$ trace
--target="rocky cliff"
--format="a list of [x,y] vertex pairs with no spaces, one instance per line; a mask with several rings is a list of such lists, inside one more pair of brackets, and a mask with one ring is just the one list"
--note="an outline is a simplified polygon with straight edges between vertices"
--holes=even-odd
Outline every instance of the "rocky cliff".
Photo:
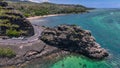
[[53,28],[47,28],[42,32],[42,36],[39,38],[42,40],[46,43],[53,46],[60,48],[60,49],[68,51],[77,53],[82,54],[90,58],[97,59],[102,59],[108,56],[108,53],[105,49],[101,48],[101,46],[96,42],[94,37],[92,36],[90,31],[81,29],[80,27],[73,25],[60,25],[60,26]]
[[8,3],[0,1],[0,35],[3,36],[18,36],[16,37],[23,36],[32,36],[34,34],[34,30],[30,22],[18,11],[8,5]]

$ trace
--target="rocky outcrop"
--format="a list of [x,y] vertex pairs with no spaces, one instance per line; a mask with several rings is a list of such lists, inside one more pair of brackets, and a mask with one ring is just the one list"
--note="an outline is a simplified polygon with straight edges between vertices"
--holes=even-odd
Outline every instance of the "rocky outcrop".
[[102,59],[108,56],[108,53],[105,49],[101,48],[101,46],[96,42],[94,37],[92,36],[90,31],[81,29],[79,26],[71,25],[60,25],[60,26],[53,28],[46,28],[42,33],[40,39],[44,41],[46,43],[53,46],[60,48],[60,49],[68,51],[77,53],[82,54],[90,58],[95,59]]
[[[31,60],[34,60],[40,58],[38,59],[42,59],[44,56],[44,58],[53,55],[51,54],[56,54],[57,56],[66,55],[70,53],[66,51],[63,51],[55,47],[51,46],[48,45],[43,42],[44,41],[39,40],[37,41],[35,41],[35,42],[31,44],[31,43],[26,44],[22,45],[24,44],[18,45],[1,45],[3,46],[0,45],[2,47],[6,48],[10,48],[14,50],[16,54],[16,56],[11,58],[5,57],[1,58],[0,56],[0,68],[2,67],[5,68],[9,68],[10,65],[11,66],[16,66],[13,68],[24,68],[22,67],[21,66],[27,63],[32,62]],[[41,62],[45,62],[43,61],[41,60]],[[7,65],[8,67],[6,67]],[[28,46],[25,46],[26,45]]]
[[0,0],[0,6],[4,7],[8,6],[8,3],[4,2],[1,2]]
[[13,8],[14,7],[9,6],[8,3],[0,1],[0,12],[1,10],[0,15],[0,35],[5,36],[7,35],[7,30],[13,29],[11,30],[16,30],[18,34],[19,32],[20,35],[18,36],[30,36],[34,35],[34,31],[33,27],[29,21],[21,14],[23,13],[21,13]]

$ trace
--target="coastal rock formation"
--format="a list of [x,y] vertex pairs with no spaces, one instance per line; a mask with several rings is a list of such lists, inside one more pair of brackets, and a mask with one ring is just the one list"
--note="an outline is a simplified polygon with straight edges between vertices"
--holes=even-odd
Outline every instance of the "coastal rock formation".
[[4,2],[0,2],[0,6],[4,7],[8,6],[8,3]]
[[34,35],[34,31],[33,27],[29,21],[21,14],[23,13],[21,13],[13,8],[14,7],[9,6],[7,2],[0,1],[0,36],[15,36],[19,37],[20,36],[30,36]]
[[46,43],[53,46],[60,48],[60,49],[68,51],[77,53],[82,54],[90,58],[95,59],[102,59],[108,56],[108,53],[105,49],[101,48],[101,46],[96,42],[94,37],[92,36],[90,31],[81,29],[79,26],[71,25],[60,25],[60,26],[53,28],[46,28],[42,33],[40,39],[44,41]]
[[[2,67],[5,68],[12,68],[8,66],[14,66],[14,68],[24,68],[22,67],[21,66],[27,63],[32,62],[32,60],[35,60],[39,58],[40,60],[41,58],[41,62],[44,62],[42,58],[43,58],[47,57],[52,56],[52,58],[58,56],[60,57],[61,55],[65,55],[69,54],[69,52],[61,50],[56,47],[50,46],[44,43],[43,41],[40,40],[36,41],[31,44],[32,43],[24,44],[25,45],[29,45],[27,46],[23,46],[23,44],[19,45],[3,45],[1,46],[0,44],[0,47],[7,48],[5,47],[13,49],[15,51],[16,55],[16,56],[11,58],[5,57],[0,57],[0,68]],[[51,55],[55,54],[54,55],[54,56]],[[6,67],[7,66],[9,67]]]

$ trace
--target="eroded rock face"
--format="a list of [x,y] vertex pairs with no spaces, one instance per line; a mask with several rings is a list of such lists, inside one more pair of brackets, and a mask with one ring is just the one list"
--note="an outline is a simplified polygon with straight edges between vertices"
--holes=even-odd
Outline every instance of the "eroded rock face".
[[30,36],[34,35],[34,29],[32,25],[22,14],[22,13],[14,9],[13,7],[9,6],[7,2],[0,1],[0,24],[2,24],[0,27],[0,36],[6,36],[7,32],[7,30],[11,29],[10,28],[15,30],[19,32],[21,34],[17,36]]
[[4,2],[1,2],[0,0],[0,6],[4,7],[8,6],[8,3]]
[[43,31],[41,36],[40,39],[44,41],[46,43],[50,45],[52,45],[56,47],[61,48],[61,49],[73,52],[82,54],[88,57],[95,59],[103,59],[103,58],[108,56],[108,53],[105,49],[101,48],[99,44],[97,43],[96,42],[94,37],[92,36],[90,31],[81,29],[80,27],[73,25],[60,25],[60,26],[53,28],[47,28]]

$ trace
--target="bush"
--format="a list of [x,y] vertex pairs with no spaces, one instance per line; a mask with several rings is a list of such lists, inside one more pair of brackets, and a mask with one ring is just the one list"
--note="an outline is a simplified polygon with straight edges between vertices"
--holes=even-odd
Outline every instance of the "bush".
[[11,58],[15,56],[16,55],[14,51],[12,49],[8,48],[0,48],[0,57],[7,57]]
[[6,30],[6,35],[12,37],[16,37],[20,36],[21,32],[14,29],[10,29]]
[[30,17],[31,15],[27,13],[24,13],[25,18],[26,17]]

